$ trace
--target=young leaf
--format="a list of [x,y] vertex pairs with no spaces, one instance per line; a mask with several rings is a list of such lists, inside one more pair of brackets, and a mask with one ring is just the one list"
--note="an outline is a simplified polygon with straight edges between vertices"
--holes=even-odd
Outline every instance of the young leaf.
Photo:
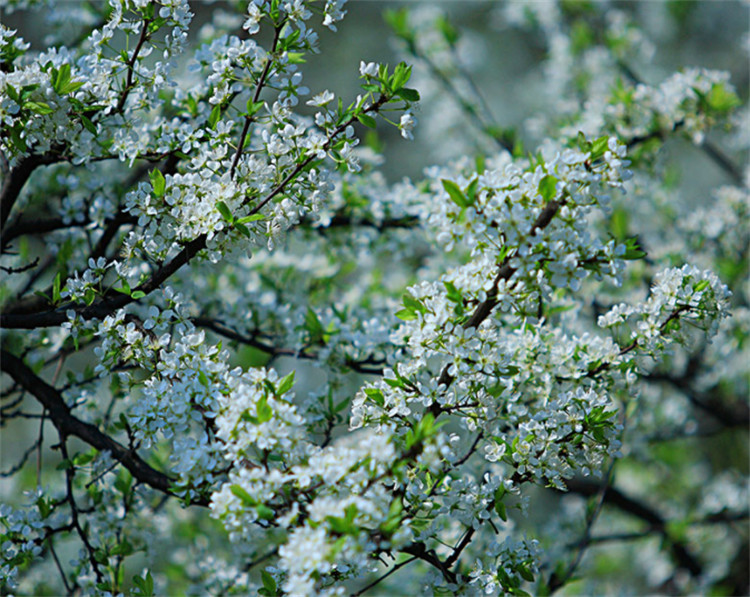
[[448,194],[452,201],[462,208],[467,208],[470,204],[468,199],[455,182],[447,179],[441,179],[442,186]]
[[372,117],[366,114],[361,113],[357,117],[358,121],[369,128],[376,128],[376,120]]
[[208,124],[211,129],[214,129],[219,120],[221,116],[221,106],[217,104],[212,110],[209,116],[208,120]]
[[264,569],[261,573],[261,577],[263,588],[267,591],[267,595],[271,596],[275,596],[277,593],[277,586],[276,582],[272,576],[267,572]]
[[276,391],[277,396],[282,396],[286,393],[293,387],[295,380],[295,371],[292,371],[287,375],[279,381]]
[[62,273],[58,272],[54,279],[53,283],[52,292],[52,300],[53,304],[57,305],[61,300],[61,274]]
[[647,254],[640,246],[637,237],[631,237],[625,240],[626,252],[621,256],[622,259],[627,260],[636,260],[644,258]]
[[164,176],[160,170],[155,169],[149,173],[149,175],[155,196],[160,197],[164,196],[166,189],[166,181]]
[[235,221],[230,209],[223,201],[218,201],[216,204],[217,209],[225,221],[231,224]]
[[539,193],[546,202],[550,202],[554,198],[556,194],[556,185],[558,181],[557,178],[551,175],[547,175],[542,178],[539,184]]
[[54,111],[46,102],[41,102],[29,101],[24,104],[24,107],[28,109],[41,115],[46,115],[50,114]]
[[402,88],[395,91],[394,94],[409,102],[416,102],[420,100],[420,96],[418,91],[414,89],[408,88]]
[[249,494],[244,488],[239,485],[232,485],[230,488],[231,493],[242,501],[244,505],[255,507],[259,502]]
[[252,235],[249,229],[243,224],[237,221],[234,222],[234,227],[242,234],[249,239],[252,239]]
[[266,396],[264,395],[258,402],[256,407],[258,423],[260,424],[264,423],[268,421],[272,418],[273,414],[272,408],[268,405]]

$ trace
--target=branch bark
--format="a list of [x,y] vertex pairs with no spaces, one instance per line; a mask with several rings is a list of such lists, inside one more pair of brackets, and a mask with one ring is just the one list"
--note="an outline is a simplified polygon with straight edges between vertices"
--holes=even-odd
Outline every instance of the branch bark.
[[[62,441],[69,436],[75,436],[100,451],[109,451],[114,459],[119,462],[140,482],[169,495],[173,495],[171,488],[173,479],[152,467],[139,457],[134,451],[130,450],[98,429],[95,425],[81,420],[74,416],[58,391],[39,377],[17,357],[4,350],[0,350],[0,368],[38,400],[48,412],[49,416],[59,433]],[[208,506],[207,500],[202,499],[192,502],[197,505]]]

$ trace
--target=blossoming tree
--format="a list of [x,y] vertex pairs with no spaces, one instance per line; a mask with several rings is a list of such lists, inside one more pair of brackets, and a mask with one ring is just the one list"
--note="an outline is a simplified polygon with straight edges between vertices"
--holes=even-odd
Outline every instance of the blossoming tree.
[[[348,595],[353,594],[549,594],[559,590],[600,592],[625,569],[646,568],[641,591],[747,591],[747,492],[748,245],[746,172],[737,166],[748,142],[740,98],[723,72],[688,68],[648,84],[636,74],[652,47],[633,15],[597,3],[490,5],[494,20],[541,47],[546,98],[524,129],[498,126],[461,56],[473,41],[433,8],[386,13],[404,60],[394,66],[361,61],[359,95],[339,98],[320,81],[303,81],[306,56],[318,50],[318,26],[335,30],[345,13],[343,1],[251,0],[215,8],[197,26],[185,0],[114,0],[41,9],[62,34],[38,52],[15,30],[0,24],[0,112],[2,260],[2,421],[5,433],[35,429],[4,443],[4,471],[10,489],[0,512],[3,593]],[[366,130],[392,125],[412,140],[417,114],[446,158],[420,179],[388,184],[373,148],[358,145]],[[710,198],[686,213],[665,144],[682,138],[718,167],[725,179]],[[722,437],[738,462],[711,466],[701,451],[707,437]],[[612,552],[623,567],[599,565]]]

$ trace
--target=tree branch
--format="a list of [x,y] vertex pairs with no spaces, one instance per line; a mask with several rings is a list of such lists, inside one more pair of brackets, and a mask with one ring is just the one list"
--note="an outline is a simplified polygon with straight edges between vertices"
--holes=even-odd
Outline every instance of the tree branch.
[[[696,577],[702,574],[703,566],[689,550],[687,545],[671,536],[667,528],[667,522],[657,511],[637,500],[626,495],[617,489],[610,485],[604,493],[604,501],[609,504],[648,523],[666,539],[676,562],[680,567],[689,571],[692,576]],[[566,480],[566,485],[569,491],[580,495],[589,496],[597,495],[601,488],[599,483],[577,479]]]
[[[72,415],[70,410],[57,390],[40,378],[18,358],[5,350],[0,350],[0,361],[2,370],[36,398],[48,412],[51,420],[61,435],[61,442],[68,436],[77,437],[100,451],[109,451],[114,459],[121,463],[138,481],[166,494],[173,495],[171,488],[173,479],[151,467],[134,452],[100,431],[96,426],[81,420]],[[208,501],[200,497],[194,504],[208,506]]]

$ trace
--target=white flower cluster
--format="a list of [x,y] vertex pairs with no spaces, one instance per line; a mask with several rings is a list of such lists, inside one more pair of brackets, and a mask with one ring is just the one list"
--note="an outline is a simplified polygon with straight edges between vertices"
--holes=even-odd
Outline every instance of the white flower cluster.
[[731,294],[726,285],[720,282],[714,273],[696,268],[689,265],[685,265],[680,268],[670,268],[656,274],[650,296],[643,303],[634,306],[623,304],[617,305],[597,320],[601,327],[611,328],[624,324],[628,326],[632,335],[631,341],[635,343],[645,352],[653,355],[661,352],[668,341],[673,340],[682,343],[687,341],[684,328],[674,320],[682,320],[707,332],[709,338],[715,334],[722,319],[728,316],[728,300]]
[[[250,373],[236,376],[233,389],[222,401],[222,407],[216,419],[217,435],[224,443],[224,455],[232,464],[229,476],[212,495],[211,506],[213,516],[220,519],[235,543],[250,538],[253,523],[265,526],[271,523],[290,529],[289,539],[280,546],[279,569],[285,591],[297,595],[319,594],[315,580],[336,570],[338,575],[351,575],[367,566],[369,552],[376,546],[366,529],[375,529],[388,519],[392,496],[381,484],[373,484],[373,479],[381,479],[389,473],[395,457],[394,447],[387,434],[368,431],[349,436],[324,448],[317,447],[306,438],[304,418],[297,413],[290,394],[275,387],[284,385],[273,371],[256,370]],[[308,496],[309,504],[288,500],[288,495]],[[403,542],[409,535],[398,532],[391,537],[392,542]],[[340,519],[335,513],[346,513]]]
[[[203,45],[178,65],[192,15],[186,0],[113,0],[81,48],[33,52],[16,34],[0,24],[0,52],[11,68],[0,71],[0,147],[13,169],[34,154],[52,161],[50,176],[33,176],[12,207],[24,225],[38,198],[50,196],[53,232],[43,239],[56,269],[47,316],[69,315],[61,330],[31,329],[21,345],[34,365],[67,355],[66,330],[94,362],[58,390],[70,414],[128,447],[163,483],[159,487],[120,466],[108,451],[76,454],[69,460],[79,507],[63,495],[48,518],[49,492],[34,494],[36,509],[0,507],[3,557],[0,581],[14,591],[17,571],[38,555],[53,527],[73,529],[77,513],[92,538],[73,560],[74,592],[93,592],[106,581],[94,563],[117,579],[126,551],[150,545],[149,535],[177,533],[193,520],[164,513],[177,501],[154,507],[157,492],[207,509],[232,542],[213,553],[204,534],[174,557],[195,594],[345,595],[392,557],[410,555],[432,570],[418,579],[426,593],[521,595],[529,583],[548,581],[537,541],[524,538],[509,510],[530,513],[531,485],[564,490],[623,455],[636,456],[650,438],[641,435],[629,453],[621,446],[625,419],[655,433],[661,425],[696,430],[671,370],[694,363],[692,326],[721,342],[700,343],[700,366],[689,382],[705,395],[745,392],[750,311],[743,306],[728,320],[730,291],[709,269],[714,267],[745,301],[748,190],[726,186],[715,192],[716,204],[670,220],[675,198],[638,158],[639,141],[685,130],[696,140],[731,111],[736,97],[725,75],[705,70],[684,71],[655,87],[618,80],[618,61],[651,51],[642,34],[616,9],[603,14],[604,42],[568,35],[568,4],[507,8],[532,14],[547,38],[550,59],[541,79],[557,107],[541,128],[555,132],[534,156],[507,150],[426,170],[426,181],[389,184],[355,136],[357,122],[371,128],[383,109],[399,112],[390,122],[409,140],[416,124],[416,91],[403,87],[410,67],[360,62],[363,93],[348,105],[327,89],[311,94],[309,117],[295,112],[307,93],[300,66],[319,41],[309,21],[316,14],[329,29],[344,16],[343,1],[248,0],[233,14],[217,9],[198,35]],[[454,85],[478,64],[481,46],[458,36],[441,13],[428,6],[403,22],[402,40]],[[445,126],[464,127],[466,117],[501,145],[509,145],[469,83],[453,94],[427,90],[432,107],[458,101],[465,113],[446,114]],[[727,479],[731,492],[723,501],[709,491],[696,492],[708,515],[742,503],[738,479]],[[625,261],[643,257],[628,235],[637,233],[650,258],[625,271]],[[697,266],[659,268],[691,251]],[[38,302],[8,314],[28,322]],[[638,295],[645,279],[654,283],[648,296]],[[441,138],[439,150],[461,151]],[[648,387],[649,375],[670,388]],[[111,406],[102,407],[108,377]],[[154,582],[146,572],[135,584]]]
[[[163,1],[157,10],[145,3],[111,0],[112,9],[108,22],[100,29],[94,31],[89,40],[94,50],[79,57],[66,48],[54,49],[40,54],[11,70],[0,73],[0,90],[3,100],[0,104],[0,121],[6,129],[1,146],[12,165],[29,154],[40,154],[68,147],[74,164],[112,153],[134,160],[139,147],[141,119],[137,118],[131,108],[155,107],[161,103],[159,92],[165,87],[175,66],[173,58],[183,50],[191,15],[186,0]],[[159,26],[149,31],[145,39],[150,39],[160,27],[170,25],[174,28],[161,43],[164,61],[159,60],[149,67],[144,60],[158,47],[155,41],[140,44],[124,56],[113,53],[109,46],[118,30],[131,34],[139,34],[144,26],[140,16],[149,10],[157,13],[149,18],[153,23],[159,17]],[[11,46],[21,53],[25,45],[19,40],[14,40],[7,28],[3,28],[3,44]],[[127,11],[134,11],[139,17],[131,21],[124,17]],[[110,146],[102,141],[109,136],[115,141]],[[121,118],[127,100],[128,118]]]
[[[628,177],[623,146],[612,137],[600,163],[591,164],[591,153],[567,149],[550,156],[545,164],[536,167],[508,162],[500,169],[489,171],[468,180],[461,176],[454,182],[460,189],[471,189],[475,196],[458,202],[446,191],[440,192],[438,204],[427,222],[438,229],[438,239],[449,252],[455,245],[470,250],[474,256],[485,255],[491,260],[504,247],[518,247],[510,256],[510,264],[515,270],[512,280],[535,280],[542,268],[552,274],[552,286],[568,286],[573,290],[580,288],[580,278],[587,274],[578,265],[595,261],[600,267],[600,273],[616,277],[621,265],[616,256],[624,250],[611,242],[603,244],[589,232],[588,214],[593,206],[607,207],[610,199],[606,187],[622,187],[622,180]],[[532,228],[549,202],[554,199],[560,203],[559,211],[552,224],[542,230]],[[487,269],[469,263],[467,274],[482,272],[488,277]],[[459,280],[458,287],[463,286],[463,280]]]
[[729,80],[729,73],[705,69],[691,68],[672,75],[656,87],[640,83],[630,90],[622,92],[621,97],[614,96],[605,110],[606,125],[613,128],[623,138],[633,138],[647,135],[656,131],[670,131],[680,127],[689,135],[695,144],[700,144],[704,139],[706,131],[725,115],[732,97],[736,97],[734,89]]
[[493,540],[483,555],[478,557],[470,574],[470,586],[481,589],[483,595],[497,596],[515,592],[520,586],[523,581],[534,577],[538,571],[540,562],[541,551],[537,540],[525,538],[518,540],[508,537],[501,543]]

